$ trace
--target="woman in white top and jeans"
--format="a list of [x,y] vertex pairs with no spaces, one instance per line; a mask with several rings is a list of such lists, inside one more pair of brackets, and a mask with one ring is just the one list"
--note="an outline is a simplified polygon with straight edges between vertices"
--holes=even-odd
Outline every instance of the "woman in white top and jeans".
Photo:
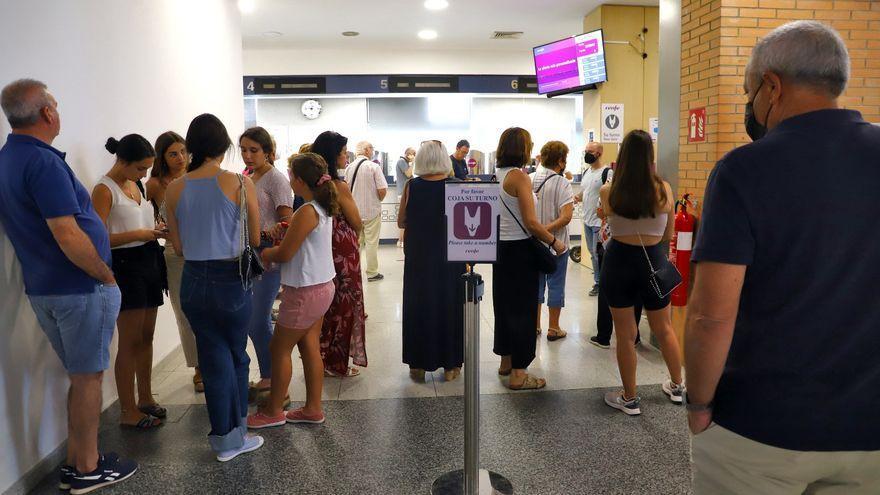
[[[116,156],[116,161],[110,171],[99,180],[92,193],[95,210],[107,226],[112,250],[112,267],[122,295],[121,310],[117,319],[119,331],[118,351],[115,363],[115,375],[121,408],[120,425],[144,429],[159,426],[167,411],[154,401],[151,387],[152,349],[158,306],[163,305],[163,291],[167,290],[166,271],[162,249],[156,240],[164,237],[163,226],[156,226],[152,204],[144,197],[141,181],[154,163],[155,152],[151,144],[140,135],[130,134],[118,141],[113,138],[108,138],[105,148]],[[135,400],[135,376],[137,380],[138,401]]]
[[662,243],[670,239],[673,227],[673,196],[670,185],[659,177],[653,170],[654,158],[652,138],[645,131],[635,130],[628,133],[621,145],[613,182],[600,188],[601,214],[609,223],[612,238],[606,247],[600,274],[600,289],[610,305],[617,341],[617,358],[624,390],[606,393],[605,403],[629,415],[640,415],[640,400],[636,392],[636,375],[637,355],[632,344],[638,330],[633,308],[640,298],[647,312],[651,329],[657,338],[671,378],[661,386],[673,403],[681,404],[683,389],[680,348],[671,324],[668,295],[661,298],[650,284],[651,266],[658,269],[669,262]]
[[[287,423],[323,423],[325,419],[321,404],[323,380],[323,362],[320,350],[320,337],[324,316],[333,301],[335,286],[333,280],[336,275],[332,254],[333,216],[339,212],[339,205],[336,199],[336,187],[328,173],[326,162],[316,153],[295,154],[289,161],[290,184],[297,196],[303,197],[306,203],[295,213],[281,245],[263,250],[262,258],[265,263],[281,263],[282,283],[284,287],[276,329],[271,341],[272,359],[271,391],[268,403],[247,419],[248,428],[256,429],[283,425]],[[291,352],[298,346],[303,363],[307,395],[305,407],[286,412],[282,409],[292,375]]]
[[550,141],[541,148],[541,165],[536,172],[533,181],[533,188],[537,196],[537,218],[555,237],[558,242],[563,244],[565,251],[556,257],[557,267],[553,274],[539,274],[537,330],[541,332],[541,307],[544,302],[544,294],[547,293],[547,304],[549,311],[549,320],[547,339],[552,342],[566,337],[567,333],[561,329],[559,321],[564,302],[568,259],[567,252],[569,248],[570,239],[568,226],[572,220],[574,196],[571,185],[564,175],[569,149],[565,144],[559,141]]
[[496,152],[497,165],[496,176],[501,186],[500,238],[498,245],[498,260],[493,269],[493,302],[495,317],[495,332],[493,352],[502,357],[498,373],[503,376],[510,375],[508,387],[515,390],[544,388],[546,380],[527,374],[527,368],[535,356],[536,340],[533,325],[537,318],[537,306],[534,299],[539,280],[539,274],[534,256],[528,238],[533,235],[548,245],[559,255],[565,252],[565,246],[538,221],[535,211],[535,200],[530,179],[520,168],[530,160],[533,145],[529,131],[516,127],[505,130],[501,135]]

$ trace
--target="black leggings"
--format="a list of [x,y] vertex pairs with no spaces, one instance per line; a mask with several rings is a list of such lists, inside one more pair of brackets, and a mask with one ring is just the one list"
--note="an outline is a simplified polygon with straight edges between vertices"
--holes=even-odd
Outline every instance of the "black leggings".
[[640,300],[648,311],[660,310],[668,306],[670,302],[669,295],[661,299],[649,283],[651,271],[645,255],[646,250],[655,269],[662,267],[669,262],[666,256],[663,243],[648,247],[635,246],[621,243],[612,239],[606,247],[600,274],[600,292],[604,292],[609,306],[613,308],[633,307]]
[[495,324],[493,353],[500,356],[511,355],[512,368],[525,369],[534,360],[536,347],[536,335],[535,328],[537,317],[537,304],[535,300],[535,291],[538,286],[539,277],[529,239],[514,241],[499,241],[498,246],[498,254],[499,262],[494,265],[492,276],[493,285],[492,290]]

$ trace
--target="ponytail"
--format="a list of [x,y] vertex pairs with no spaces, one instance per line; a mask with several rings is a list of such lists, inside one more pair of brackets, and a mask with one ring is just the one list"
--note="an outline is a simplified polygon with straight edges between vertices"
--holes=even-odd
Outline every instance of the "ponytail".
[[337,188],[328,172],[326,161],[320,155],[313,153],[299,153],[291,156],[288,160],[290,171],[305,183],[313,193],[315,201],[331,216],[338,214],[340,210],[337,198]]
[[337,198],[338,193],[335,184],[332,180],[328,180],[320,185],[311,189],[314,195],[315,201],[331,216],[338,214],[340,209]]
[[187,166],[187,172],[191,172],[197,169],[205,162],[207,158],[200,153],[196,152],[192,152],[191,156],[191,160]]

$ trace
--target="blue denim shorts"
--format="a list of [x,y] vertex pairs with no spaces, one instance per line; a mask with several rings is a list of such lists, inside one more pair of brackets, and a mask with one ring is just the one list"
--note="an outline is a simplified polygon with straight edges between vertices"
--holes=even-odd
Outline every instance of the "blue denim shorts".
[[68,373],[73,374],[89,374],[106,370],[110,363],[110,346],[121,304],[121,294],[118,287],[98,284],[92,293],[61,295],[39,296],[29,296],[30,303],[44,332]]

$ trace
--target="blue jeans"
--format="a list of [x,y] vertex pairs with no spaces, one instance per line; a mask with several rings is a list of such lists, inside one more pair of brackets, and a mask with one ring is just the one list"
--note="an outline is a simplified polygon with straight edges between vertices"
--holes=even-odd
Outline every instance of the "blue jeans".
[[107,370],[110,362],[110,346],[121,304],[121,293],[118,287],[97,284],[91,293],[60,295],[29,296],[29,300],[41,327],[68,374],[90,374]]
[[246,327],[252,312],[252,291],[243,289],[237,261],[186,261],[183,272],[180,295],[182,308],[195,334],[199,365],[205,387],[205,394],[211,426],[209,441],[214,451],[222,451],[239,448],[243,445],[246,432],[248,377],[250,360],[246,352],[247,336]]
[[273,326],[271,320],[271,312],[275,299],[279,292],[281,284],[281,275],[280,266],[276,265],[273,270],[264,272],[260,278],[253,282],[252,312],[248,326],[248,334],[253,343],[259,365],[261,378],[266,379],[271,378],[271,360],[270,343],[273,333]]
[[568,257],[568,253],[567,251],[557,257],[557,267],[555,273],[549,274],[539,273],[538,303],[543,305],[544,301],[545,287],[547,290],[547,307],[560,308],[564,307],[564,302]]
[[592,227],[584,224],[585,243],[590,254],[593,270],[594,283],[599,285],[600,275],[599,265],[597,255],[597,243],[598,243],[600,227]]

